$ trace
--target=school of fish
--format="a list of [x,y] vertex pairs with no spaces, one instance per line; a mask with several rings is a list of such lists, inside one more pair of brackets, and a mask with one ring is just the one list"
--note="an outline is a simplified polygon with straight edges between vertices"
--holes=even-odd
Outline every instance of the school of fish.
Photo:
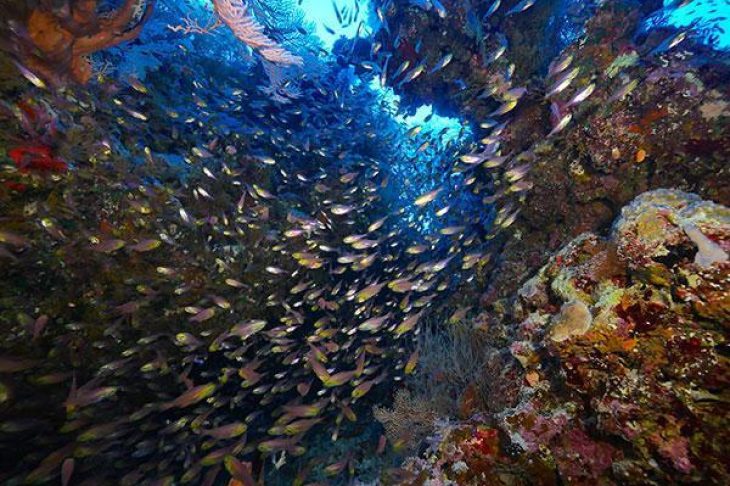
[[[163,118],[145,108],[156,94],[134,77],[121,85],[109,103],[95,105],[96,116],[112,120],[131,132],[153,123],[168,123],[174,140],[194,131],[199,141],[184,154],[185,176],[174,182],[161,182],[162,157],[147,145],[140,149],[146,164],[116,170],[107,165],[120,145],[119,139],[92,140],[87,147],[97,162],[43,182],[57,187],[53,202],[32,203],[23,222],[0,220],[0,259],[18,275],[34,270],[37,247],[52,248],[57,270],[85,265],[102,274],[107,286],[119,274],[118,290],[101,286],[54,310],[35,304],[32,312],[20,312],[11,330],[31,349],[40,342],[46,349],[95,348],[104,361],[92,374],[58,366],[53,354],[18,356],[3,348],[0,356],[1,394],[33,394],[33,399],[19,400],[0,420],[0,435],[13,438],[44,431],[43,456],[23,459],[3,480],[10,484],[34,483],[57,477],[66,485],[81,477],[91,484],[214,484],[225,475],[236,483],[251,486],[264,467],[281,468],[287,458],[305,453],[307,433],[322,429],[336,442],[345,422],[357,422],[368,398],[417,372],[419,328],[437,314],[449,322],[464,319],[470,307],[450,308],[448,297],[470,283],[492,257],[492,241],[518,219],[521,200],[530,187],[531,152],[503,153],[502,140],[511,116],[528,92],[527,87],[507,85],[482,87],[480,99],[491,99],[496,107],[478,126],[476,141],[463,143],[465,131],[446,142],[447,129],[432,133],[420,125],[384,136],[364,110],[362,100],[379,101],[363,84],[332,70],[317,83],[300,83],[298,99],[284,105],[261,99],[256,87],[194,79],[187,84],[192,107],[183,114],[170,105]],[[580,105],[605,86],[586,78],[568,53],[551,62],[541,95],[552,106],[551,138],[576,121]],[[419,52],[421,61],[390,65],[399,37],[393,45],[373,43],[367,60],[352,60],[364,77],[397,89],[450,68],[453,52]],[[508,39],[489,24],[490,19],[524,14],[540,0],[524,0],[507,9],[500,0],[480,5],[479,17],[485,30],[486,66],[509,55]],[[36,96],[32,104],[56,117],[64,108],[89,109],[90,99],[52,92],[33,72],[17,64]],[[63,176],[108,184],[110,198],[104,207],[87,207],[80,189],[63,184]],[[341,26],[361,23],[360,1],[343,7],[332,1]],[[364,149],[376,144],[404,154],[404,165],[392,165]],[[451,14],[439,0],[409,2],[442,19]],[[612,91],[611,101],[624,99],[642,80],[623,79]],[[96,306],[104,316],[102,332],[84,320],[83,308]],[[39,117],[3,101],[22,125],[32,126]],[[681,31],[648,54],[656,56],[679,45],[686,34]],[[384,29],[394,0],[373,2]],[[332,478],[344,472],[352,459],[347,457],[324,468]],[[234,132],[215,125],[221,115],[235,118],[243,128]],[[424,164],[429,159],[429,171],[408,181],[410,168]],[[63,401],[49,404],[59,394],[45,389],[63,390]],[[109,228],[108,219],[124,226]]]

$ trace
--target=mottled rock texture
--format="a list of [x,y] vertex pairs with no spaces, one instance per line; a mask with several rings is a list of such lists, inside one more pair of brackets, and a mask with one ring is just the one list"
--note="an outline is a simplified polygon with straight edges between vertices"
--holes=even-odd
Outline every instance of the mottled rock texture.
[[[701,265],[695,259],[708,243],[717,253],[730,251],[730,209],[677,190],[657,190],[642,194],[623,209],[607,239],[590,233],[580,235],[552,257],[512,300],[511,308],[500,324],[512,337],[511,352],[522,377],[517,404],[495,413],[474,412],[471,420],[438,424],[426,454],[408,461],[409,484],[421,484],[430,479],[455,484],[723,484],[730,481],[727,465],[730,418],[727,407],[730,372],[726,353],[730,304],[729,262],[719,260]],[[684,229],[690,224],[701,234],[702,245]]]

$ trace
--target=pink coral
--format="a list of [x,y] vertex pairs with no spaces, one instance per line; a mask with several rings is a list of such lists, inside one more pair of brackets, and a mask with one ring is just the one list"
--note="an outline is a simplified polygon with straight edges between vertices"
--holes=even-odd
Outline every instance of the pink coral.
[[231,30],[238,39],[257,51],[269,62],[286,65],[302,65],[303,61],[301,57],[293,55],[265,34],[263,26],[257,22],[249,12],[247,7],[242,0],[212,0],[218,16]]
[[593,480],[599,478],[604,472],[610,468],[613,462],[621,458],[620,452],[609,444],[591,439],[581,428],[573,428],[561,436],[561,446],[553,449],[553,453],[556,459],[560,473],[568,482],[577,483],[581,480]]
[[524,423],[524,426],[518,428],[518,432],[523,444],[529,452],[537,452],[541,447],[549,444],[552,439],[560,434],[569,421],[569,417],[565,412],[559,411],[551,416],[547,416],[539,415],[534,411],[530,407],[525,415],[521,415],[520,422]]
[[694,468],[689,458],[689,441],[684,437],[672,437],[671,439],[665,440],[660,439],[658,433],[651,437],[659,444],[658,451],[664,457],[670,460],[676,469],[684,473],[689,473]]

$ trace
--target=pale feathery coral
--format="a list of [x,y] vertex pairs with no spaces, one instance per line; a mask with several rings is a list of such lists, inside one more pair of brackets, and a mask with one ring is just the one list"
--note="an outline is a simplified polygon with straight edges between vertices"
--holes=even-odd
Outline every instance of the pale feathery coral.
[[263,32],[264,27],[260,24],[249,14],[247,5],[241,0],[213,0],[214,7],[217,15],[232,31],[237,38],[259,53],[265,59],[271,63],[285,65],[296,65],[301,66],[303,62],[302,58],[289,52]]

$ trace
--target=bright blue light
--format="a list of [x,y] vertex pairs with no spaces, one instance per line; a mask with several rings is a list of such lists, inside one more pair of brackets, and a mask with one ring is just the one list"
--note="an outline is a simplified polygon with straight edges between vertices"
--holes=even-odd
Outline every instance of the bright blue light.
[[[359,25],[363,22],[359,35],[363,37],[369,35],[370,29],[367,24],[372,7],[369,1],[357,0],[339,0],[335,2],[328,0],[303,0],[301,7],[305,13],[306,20],[315,24],[315,35],[321,39],[325,49],[331,51],[333,44],[341,37],[354,38],[357,33]],[[350,21],[354,14],[357,5],[359,5],[359,12],[355,20]],[[338,20],[334,5],[336,5],[340,13],[342,22]],[[330,32],[328,28],[335,33]]]
[[[405,117],[399,115],[396,119],[405,125],[410,128],[416,126],[421,125],[424,131],[436,133],[446,129],[446,131],[441,139],[444,144],[450,140],[454,140],[458,138],[462,132],[464,125],[460,120],[456,118],[444,117],[434,113],[432,105],[424,105],[419,107],[414,115]],[[425,121],[427,117],[431,117],[429,121]]]
[[[669,22],[674,25],[680,27],[685,27],[698,20],[719,26],[722,30],[718,32],[719,38],[718,47],[724,49],[730,47],[730,19],[728,13],[730,13],[730,8],[726,7],[717,7],[723,0],[718,1],[714,0],[696,0],[684,6],[673,11],[669,18]],[[673,0],[665,0],[665,5],[671,4]],[[722,20],[709,21],[720,18]]]
[[[435,235],[438,230],[445,226],[458,224],[458,208],[443,217],[436,216],[436,211],[448,205],[463,208],[470,203],[468,192],[457,194],[448,192],[460,181],[464,179],[463,175],[454,175],[449,168],[451,163],[459,156],[460,146],[471,139],[472,133],[468,123],[457,118],[444,117],[434,113],[432,105],[421,105],[413,115],[404,115],[399,109],[401,99],[391,87],[381,87],[379,79],[375,78],[369,82],[369,88],[373,90],[379,98],[377,106],[381,106],[392,115],[392,119],[400,126],[400,137],[395,149],[396,153],[389,161],[388,170],[392,177],[385,197],[391,205],[406,210],[399,216],[404,225],[413,224],[414,232],[422,237],[428,235]],[[449,195],[424,208],[417,208],[413,203],[417,197],[439,187],[444,188],[444,193]],[[406,132],[415,127],[421,127],[420,133],[407,135]]]
[[[456,118],[444,117],[434,113],[432,105],[422,105],[416,110],[415,114],[408,116],[399,113],[394,116],[395,120],[407,129],[420,125],[425,133],[431,132],[436,133],[442,130],[447,129],[441,140],[444,145],[449,141],[458,139],[460,135],[465,136],[471,133],[466,125],[460,119]],[[397,111],[400,103],[401,98],[394,91],[391,87],[382,87],[376,77],[369,84],[370,88],[377,92],[383,101],[387,103],[393,111]],[[430,117],[428,122],[425,120]]]

